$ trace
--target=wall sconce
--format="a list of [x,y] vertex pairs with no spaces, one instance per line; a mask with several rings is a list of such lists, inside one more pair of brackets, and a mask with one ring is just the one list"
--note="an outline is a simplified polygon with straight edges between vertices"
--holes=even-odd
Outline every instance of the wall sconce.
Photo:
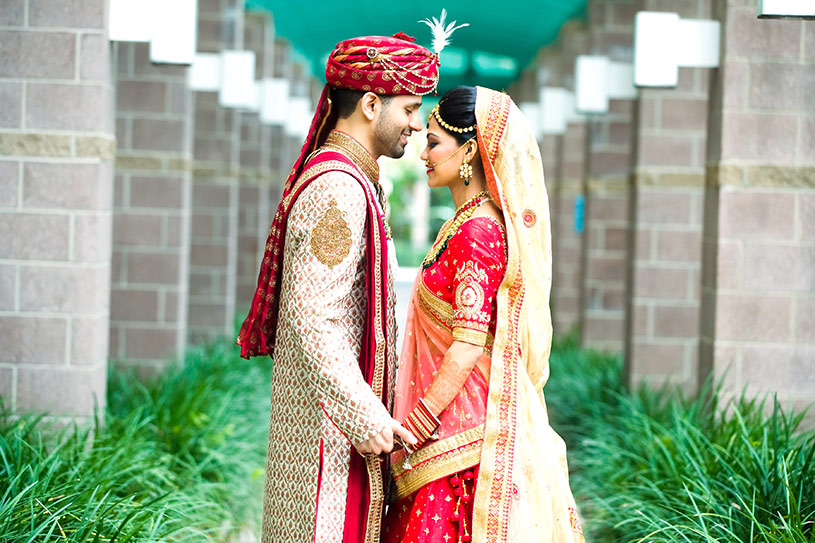
[[255,68],[256,60],[254,51],[238,50],[225,50],[220,52],[220,76],[219,103],[222,107],[251,109],[257,101],[255,86]]
[[109,40],[117,41],[150,42],[150,61],[156,63],[190,65],[194,61],[197,33],[197,0],[110,0],[109,9]]
[[575,107],[578,112],[586,114],[603,114],[608,112],[609,99],[631,99],[637,96],[637,91],[633,84],[633,66],[627,63],[611,61],[608,57],[592,55],[581,55],[576,58],[575,73]]
[[261,95],[260,118],[261,122],[272,125],[285,126],[289,109],[289,101],[290,85],[288,80],[280,78],[264,78],[261,82]]
[[221,58],[219,54],[215,53],[196,53],[191,67],[188,73],[188,84],[193,91],[216,92],[220,90],[221,74]]
[[637,13],[635,19],[634,62],[634,81],[637,86],[646,87],[673,87],[678,84],[678,67],[718,67],[720,52],[720,25],[718,21],[689,19],[680,19],[679,14],[668,12],[653,12],[643,11]]
[[758,0],[758,18],[792,18],[815,19],[815,3],[811,0]]

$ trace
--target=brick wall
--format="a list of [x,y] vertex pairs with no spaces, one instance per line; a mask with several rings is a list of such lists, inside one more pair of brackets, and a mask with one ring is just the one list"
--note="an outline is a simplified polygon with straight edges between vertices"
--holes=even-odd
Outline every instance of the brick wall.
[[[700,303],[701,241],[709,80],[709,69],[680,68],[678,87],[670,89],[641,89],[635,104],[636,114],[632,183],[636,210],[633,217],[631,253],[632,267],[630,330],[627,336],[626,355],[630,379],[635,383],[642,381],[660,384],[667,380],[694,391],[696,384]],[[675,11],[683,18],[710,19],[710,0],[696,0],[675,4],[660,0],[644,0],[642,9],[654,11]]]
[[[582,328],[582,341],[587,346],[620,351],[623,347],[625,310],[626,255],[629,197],[628,182],[632,112],[632,100],[610,100],[608,114],[596,117],[588,121],[588,174],[584,179],[583,192],[586,196],[586,208],[585,273],[583,278],[584,300]],[[633,51],[633,20],[637,5],[635,1],[618,0],[589,2],[589,34],[592,54],[604,55],[615,61],[631,62]]]
[[754,8],[748,2],[731,0],[715,7],[715,15],[722,23],[722,66],[712,81],[703,246],[703,316],[701,326],[700,372],[726,374],[730,392],[778,392],[782,402],[802,407],[815,398],[815,272],[815,137],[815,26],[808,20],[756,20]]
[[150,63],[148,43],[114,43],[117,101],[116,115],[117,153],[114,199],[113,244],[113,269],[111,291],[110,358],[124,364],[136,365],[147,371],[158,371],[167,361],[182,355],[186,342],[187,318],[193,115],[192,110],[192,94],[187,85],[188,68]]
[[105,403],[108,341],[111,235],[112,160],[115,153],[109,52],[106,34],[106,1],[94,0],[65,2],[59,9],[46,0],[24,0],[0,4],[0,103],[0,333],[0,393],[6,406],[20,410],[50,411],[54,416],[92,417],[95,399],[102,408]]

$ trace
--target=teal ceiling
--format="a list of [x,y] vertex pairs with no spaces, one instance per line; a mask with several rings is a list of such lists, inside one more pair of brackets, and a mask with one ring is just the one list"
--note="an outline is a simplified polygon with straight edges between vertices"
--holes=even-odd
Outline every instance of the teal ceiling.
[[246,0],[246,9],[263,9],[272,13],[276,36],[286,38],[310,63],[314,75],[324,82],[324,67],[327,56],[337,42],[359,35],[391,35],[401,31],[416,38],[417,43],[431,46],[430,28],[418,21],[430,17],[439,17],[443,6],[448,11],[448,20],[470,25],[455,31],[450,44],[441,54],[441,71],[440,92],[461,84],[490,86],[499,89],[505,88],[519,77],[521,72],[534,58],[539,49],[555,40],[562,25],[568,20],[584,16],[586,0],[491,1],[479,0],[436,2],[418,0],[408,3],[383,0],[362,0],[347,3],[322,1],[299,2],[275,0]]

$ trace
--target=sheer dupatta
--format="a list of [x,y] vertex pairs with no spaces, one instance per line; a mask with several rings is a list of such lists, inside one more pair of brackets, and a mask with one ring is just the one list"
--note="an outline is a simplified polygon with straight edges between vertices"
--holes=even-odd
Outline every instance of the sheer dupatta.
[[474,504],[473,543],[532,541],[544,543],[582,542],[583,538],[568,480],[565,444],[549,425],[542,389],[549,375],[548,362],[552,336],[549,296],[551,284],[551,233],[548,203],[539,148],[526,120],[508,95],[478,86],[476,102],[477,131],[479,150],[491,195],[502,210],[506,227],[508,254],[506,274],[498,290],[497,327],[492,354],[487,410],[478,481]]

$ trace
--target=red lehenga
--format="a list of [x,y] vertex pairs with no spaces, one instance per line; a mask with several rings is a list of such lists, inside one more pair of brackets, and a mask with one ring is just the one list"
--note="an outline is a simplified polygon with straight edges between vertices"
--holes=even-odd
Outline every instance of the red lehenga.
[[[439,439],[428,441],[405,462],[404,450],[391,455],[395,492],[385,520],[383,543],[584,543],[582,530],[569,484],[565,444],[549,425],[543,390],[549,374],[549,355],[552,333],[549,297],[551,282],[551,235],[547,197],[538,145],[528,123],[508,95],[477,86],[476,109],[478,147],[490,196],[502,212],[503,226],[486,217],[474,217],[464,222],[436,263],[419,273],[412,294],[396,386],[394,417],[401,421],[420,407],[433,380],[447,381],[439,371],[445,354],[455,340],[485,346],[485,351],[449,406],[440,415]],[[443,227],[431,255],[447,236]]]
[[[440,415],[439,440],[428,444],[410,457],[411,470],[394,465],[395,492],[401,499],[390,507],[383,535],[383,543],[438,541],[469,541],[472,518],[472,501],[475,491],[486,412],[491,349],[496,327],[496,292],[504,274],[506,259],[503,226],[492,217],[474,217],[467,220],[450,239],[437,261],[419,273],[413,289],[402,356],[404,360],[423,360],[422,364],[405,363],[396,395],[396,419],[406,416],[405,410],[421,398],[431,384],[447,350],[455,339],[485,347],[485,352],[452,403]],[[443,244],[446,228],[442,227],[436,245]]]

